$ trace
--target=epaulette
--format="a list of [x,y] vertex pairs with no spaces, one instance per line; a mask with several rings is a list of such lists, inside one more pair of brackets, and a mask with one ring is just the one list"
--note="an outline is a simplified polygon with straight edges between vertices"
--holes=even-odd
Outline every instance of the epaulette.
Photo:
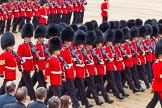
[[159,59],[157,59],[156,58],[155,63],[158,63],[159,61]]
[[65,49],[65,47],[63,47],[62,46],[61,51],[64,51]]
[[0,65],[4,65],[5,64],[5,60],[0,60]]

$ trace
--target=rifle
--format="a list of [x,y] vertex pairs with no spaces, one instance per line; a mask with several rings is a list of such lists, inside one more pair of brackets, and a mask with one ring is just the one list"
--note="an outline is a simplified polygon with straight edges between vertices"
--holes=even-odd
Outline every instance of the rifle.
[[103,56],[105,56],[107,60],[107,62],[110,62],[110,58],[109,57],[107,52],[106,54],[106,51],[101,47],[100,49]]
[[29,8],[26,6],[25,2],[22,2],[26,10]]
[[144,51],[140,45],[138,39],[136,42],[137,48],[139,48],[141,52],[140,51],[141,56],[144,52]]
[[115,56],[115,58],[114,56],[115,60],[119,60],[119,58],[113,47],[114,46],[110,46],[111,49]]
[[135,54],[133,55],[138,56],[138,54],[136,50],[131,46],[129,42],[125,41],[128,45],[130,47],[131,51],[135,53]]
[[143,42],[145,41],[142,41],[142,43],[145,49],[146,48],[149,52],[148,51],[149,54],[152,53],[148,46]]
[[65,3],[70,7],[72,7],[72,4],[70,3],[71,2],[66,0]]
[[90,59],[90,55],[86,53],[86,50],[84,49],[82,49],[82,52],[83,56],[87,58],[88,60],[87,64],[92,63],[92,60]]
[[102,62],[102,61],[98,54],[95,53],[93,49],[90,50],[93,56],[96,57],[98,62]]
[[44,51],[45,54],[48,55],[48,58],[51,58],[51,55],[45,45],[43,41],[42,44]]
[[40,57],[38,53],[35,48],[35,47],[32,42],[29,42],[29,44],[31,48],[31,52],[36,54],[36,60],[39,60]]
[[55,1],[57,0],[53,0],[53,5],[54,3],[55,7],[59,7],[58,3]]
[[120,46],[119,47],[120,51],[125,55],[125,58],[129,58],[129,57],[125,50]]
[[80,63],[80,60],[78,56],[80,55],[77,55],[71,46],[69,46],[70,52],[71,50],[71,55],[76,58],[76,62],[79,63]]
[[22,64],[26,61],[22,59],[21,56],[14,51],[12,51],[12,53],[16,58],[17,56],[20,61],[20,64]]
[[11,7],[12,7],[12,10],[16,10],[16,9],[11,2],[9,2]]
[[60,56],[58,56],[58,59],[62,62],[63,62],[65,66],[64,67],[65,70],[69,69],[69,66],[65,60]]
[[152,44],[150,40],[148,38],[149,45],[150,43],[150,48],[151,48],[153,52],[155,52],[155,48]]

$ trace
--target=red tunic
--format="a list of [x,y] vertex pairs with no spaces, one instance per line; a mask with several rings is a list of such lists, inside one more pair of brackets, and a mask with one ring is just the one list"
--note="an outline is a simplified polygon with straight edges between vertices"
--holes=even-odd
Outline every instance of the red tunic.
[[108,12],[104,11],[104,9],[109,9],[109,3],[102,3],[101,6],[101,12],[102,10],[101,15],[104,16],[108,16]]
[[62,79],[61,81],[62,75],[62,73],[60,61],[57,59],[59,58],[53,57],[48,60],[48,64],[46,64],[46,66],[45,73],[49,73],[51,85],[59,85],[57,86],[62,85]]
[[144,49],[146,53],[145,58],[146,56],[146,62],[152,62],[152,49],[150,48],[150,44],[148,40],[146,40],[145,38],[144,43],[149,49],[150,51],[151,49],[151,53],[148,53],[148,48],[147,50],[144,46]]
[[152,87],[153,91],[160,92],[162,92],[162,78],[159,77],[162,75],[162,70],[161,65],[162,67],[162,61],[160,61],[157,59],[153,64],[152,68],[153,72],[154,79],[153,79],[152,83]]
[[23,3],[21,2],[19,2],[20,12],[20,16],[24,17],[25,15],[26,17],[25,7]]
[[2,20],[5,21],[7,20],[7,11],[5,7],[5,6],[2,5],[2,11],[3,9],[1,16],[2,14]]
[[[33,62],[33,55],[31,51],[30,45],[29,44],[24,42],[25,43],[20,44],[18,47],[17,53],[19,54],[21,58],[25,60],[25,61],[22,65],[23,70],[29,71],[33,71],[34,67]],[[20,63],[19,66],[20,68]]]
[[26,2],[25,4],[27,8],[26,11],[26,17],[27,17],[31,18],[33,14],[32,9],[30,2]]
[[12,19],[13,11],[12,13],[12,8],[9,2],[8,4],[7,2],[6,7],[8,11],[8,19]]
[[142,42],[139,42],[140,48],[141,46],[142,51],[144,51],[144,54],[142,56],[141,53],[140,55],[141,51],[138,47],[137,49],[137,52],[140,54],[139,57],[139,58],[141,62],[141,64],[146,64],[146,61],[144,48]]
[[14,18],[19,18],[20,17],[19,13],[19,9],[16,3],[14,1],[12,4],[14,8],[13,7],[13,12]]
[[[129,56],[131,57],[129,58],[124,58],[123,61],[126,67],[132,67],[133,66],[132,57],[132,53],[130,48],[128,44],[125,43],[121,45],[122,48],[123,46],[123,48],[126,52],[128,55]],[[123,58],[125,56],[123,53]]]
[[103,62],[98,64],[97,62],[97,58],[95,57],[94,56],[95,66],[97,70],[97,75],[105,75],[106,73],[105,66],[103,59],[103,57],[99,48],[94,48],[95,53],[99,55],[100,58]]
[[0,56],[0,73],[4,73],[5,75],[5,79],[8,80],[16,80],[16,67],[17,65],[15,56],[11,53],[13,52],[4,51]]
[[119,71],[124,70],[125,66],[123,60],[123,58],[121,52],[118,47],[114,46],[114,50],[118,56],[120,60],[114,60],[114,63],[117,69],[117,71]]
[[39,16],[39,9],[38,4],[34,1],[31,3],[33,7],[32,6],[33,10],[33,16]]
[[[64,48],[63,46],[60,52],[60,56],[64,58],[63,59],[67,62],[67,65],[68,63],[71,68],[65,71],[66,78],[69,79],[74,79],[75,78],[74,74],[74,70],[72,58],[71,53],[69,48],[64,46]],[[64,66],[64,63],[60,64],[63,66]]]
[[39,10],[39,16],[40,16],[39,21],[40,24],[47,24],[47,20],[41,16],[41,15],[46,16],[47,16],[47,9],[44,7],[40,7]]
[[60,2],[60,0],[56,0],[56,2],[57,2],[59,7],[56,8],[58,14],[61,14],[62,12],[62,7],[61,9],[62,6]]
[[39,70],[44,70],[45,66],[45,61],[46,57],[45,56],[43,47],[41,43],[37,43],[35,46],[38,52],[40,58],[38,59],[40,60],[36,60],[36,56],[34,54],[34,64],[38,66]]
[[[134,56],[135,54],[135,52],[132,52],[132,57],[133,63],[134,65],[138,65],[138,58],[139,60],[138,56]],[[131,42],[130,44],[135,50],[137,53],[137,49],[136,42]]]
[[[154,48],[155,48],[156,44],[154,39],[151,39],[151,43]],[[156,60],[155,53],[154,51],[152,54],[152,60]]]
[[75,67],[76,74],[76,78],[85,78],[85,69],[84,58],[82,54],[81,50],[76,50],[76,54],[80,56],[77,57],[81,60],[81,63],[77,64],[75,64],[74,68]]
[[114,71],[114,63],[113,54],[111,48],[107,46],[106,46],[102,48],[104,48],[104,49],[107,53],[109,57],[112,61],[110,62],[106,62],[105,58],[106,60],[106,57],[104,57],[104,59],[106,66],[106,70],[113,71]]

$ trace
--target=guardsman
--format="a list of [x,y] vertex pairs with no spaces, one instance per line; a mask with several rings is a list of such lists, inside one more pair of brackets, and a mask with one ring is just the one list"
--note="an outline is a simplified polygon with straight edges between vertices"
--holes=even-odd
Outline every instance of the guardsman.
[[143,89],[139,80],[138,71],[137,70],[137,66],[139,62],[138,63],[139,59],[139,57],[138,59],[139,54],[137,50],[136,42],[139,35],[139,31],[137,27],[135,26],[134,26],[130,28],[130,32],[132,41],[130,42],[129,42],[133,50],[134,49],[133,51],[132,49],[132,56],[133,66],[131,70],[132,71],[132,75],[134,82],[135,85],[137,89],[138,89],[142,92],[146,90],[144,89]]
[[48,15],[46,7],[47,1],[48,0],[40,0],[40,5],[41,7],[39,9],[39,24],[46,25],[47,23],[48,18],[47,13]]
[[[97,90],[95,83],[95,70],[94,72],[95,67],[94,63],[94,59],[91,53],[93,49],[92,48],[96,41],[96,37],[97,39],[95,32],[93,31],[89,31],[87,34],[86,39],[86,43],[85,47],[86,49],[87,55],[88,56],[84,57],[84,59],[86,66],[86,80],[88,87],[86,91],[87,98],[88,97],[90,97],[91,92],[92,94],[92,95],[97,105],[101,105],[104,103],[99,99],[98,95]],[[89,60],[88,58],[89,55]]]
[[26,0],[28,1],[24,3],[26,10],[26,23],[30,23],[31,18],[33,15],[33,13],[31,5],[31,0]]
[[48,21],[48,25],[50,23],[54,23],[56,19],[56,12],[57,12],[55,8],[56,4],[53,4],[57,2],[53,0],[49,0],[48,5],[49,3],[49,10]]
[[116,71],[114,71],[114,75],[116,80],[116,84],[120,93],[121,93],[123,97],[127,97],[130,95],[124,91],[121,78],[121,75],[125,68],[125,65],[123,61],[123,57],[121,52],[119,48],[120,44],[123,40],[124,36],[123,38],[123,34],[122,30],[118,29],[116,31],[115,29],[115,34],[114,47],[111,48],[115,51],[113,51],[114,55],[114,63],[116,67]]
[[13,14],[12,10],[13,12],[13,8],[11,2],[13,1],[9,0],[8,1],[6,4],[6,7],[8,11],[7,15],[8,19],[7,19],[6,32],[9,32],[10,30],[11,22]]
[[65,0],[60,0],[62,4],[62,13],[61,22],[67,23],[67,20],[66,22],[67,18],[67,8],[65,2]]
[[7,81],[11,81],[16,80],[16,70],[17,64],[15,54],[14,56],[13,51],[15,43],[15,39],[12,33],[8,32],[6,33],[4,33],[1,38],[1,47],[3,51],[1,55],[0,56],[0,73],[3,73],[5,77],[4,80],[3,85],[1,87],[0,91],[0,95],[5,94],[5,86]]
[[6,7],[6,1],[2,1],[2,6],[1,4],[2,12],[2,16],[1,27],[1,31],[0,31],[3,35],[4,32],[5,26],[5,24],[7,20],[7,13],[8,11]]
[[102,22],[109,20],[108,19],[108,14],[109,4],[109,0],[104,0],[104,1],[101,5],[101,12],[102,10],[101,14],[102,18]]
[[45,68],[45,59],[46,61],[45,52],[45,48],[43,47],[46,47],[42,45],[44,45],[43,40],[44,42],[44,38],[46,35],[46,27],[43,25],[38,25],[35,31],[35,35],[34,38],[37,39],[37,43],[35,45],[36,50],[39,52],[39,58],[38,60],[34,54],[34,59],[35,71],[32,77],[33,86],[35,85],[38,80],[38,87],[45,87],[46,89],[46,82],[45,84],[44,74],[43,72]]
[[138,92],[140,91],[135,87],[134,81],[132,77],[132,73],[131,69],[133,66],[132,56],[132,52],[130,44],[129,44],[131,36],[129,28],[126,27],[122,29],[124,37],[123,41],[124,41],[120,48],[121,51],[124,59],[123,60],[123,61],[125,65],[124,77],[125,77],[128,83],[129,87],[133,92],[133,93]]
[[104,85],[104,81],[103,78],[106,74],[106,68],[104,62],[103,57],[101,52],[102,44],[104,41],[103,36],[101,30],[97,29],[95,31],[97,38],[95,45],[96,47],[94,49],[95,53],[99,56],[100,60],[98,60],[95,56],[94,58],[95,64],[96,70],[95,68],[96,74],[95,72],[96,76],[96,79],[97,85],[99,88],[106,103],[110,103],[110,104],[114,102],[115,101],[111,100],[105,89]]
[[[80,105],[76,96],[76,93],[74,84],[75,74],[73,64],[71,52],[70,47],[74,37],[74,32],[71,27],[66,27],[62,30],[61,35],[61,39],[63,43],[63,46],[60,53],[60,56],[63,57],[63,58],[67,63],[69,67],[70,68],[66,70],[62,73],[65,73],[66,80],[66,84],[67,90],[68,91],[73,103],[73,107],[76,108],[80,108]],[[66,64],[62,63],[62,67],[63,66]]]
[[46,69],[45,70],[47,74],[48,72],[49,76],[48,75],[47,79],[50,79],[50,85],[49,90],[47,96],[49,98],[45,99],[48,101],[48,99],[54,95],[55,96],[61,97],[61,93],[62,77],[62,72],[61,63],[58,58],[59,54],[60,56],[61,44],[62,44],[59,38],[57,37],[52,37],[54,38],[50,39],[48,44],[49,52],[51,55],[51,59],[50,57],[46,65]]
[[147,90],[150,86],[147,76],[146,78],[146,70],[145,66],[146,62],[145,53],[144,47],[142,41],[143,41],[143,37],[145,36],[147,32],[147,28],[145,26],[141,26],[140,28],[139,26],[139,36],[137,41],[136,42],[137,47],[137,51],[139,54],[138,58],[139,57],[138,63],[139,61],[138,66],[138,68],[140,72],[139,75],[140,76],[142,77],[145,83]]
[[19,14],[20,13],[19,26],[19,28],[18,29],[20,33],[22,30],[22,28],[25,23],[26,12],[25,11],[24,1],[22,0],[21,0],[18,2],[19,12],[20,10]]
[[77,30],[74,35],[74,37],[73,44],[74,44],[76,48],[75,50],[75,54],[78,55],[79,60],[76,59],[78,58],[73,57],[77,60],[73,60],[74,62],[74,68],[76,72],[76,76],[75,83],[76,81],[76,86],[78,89],[78,96],[80,97],[81,101],[86,107],[87,108],[93,107],[93,105],[89,103],[88,99],[87,98],[85,91],[85,86],[84,82],[85,76],[85,71],[86,73],[85,68],[84,57],[82,53],[83,49],[84,50],[83,48],[86,41],[86,34],[85,32],[81,30]]
[[80,22],[78,23],[82,24],[83,23],[84,15],[85,8],[84,5],[87,5],[87,1],[85,0],[80,0],[81,7],[80,8]]
[[33,53],[37,53],[36,52],[34,45],[32,45],[31,40],[31,39],[33,36],[33,28],[32,24],[28,23],[24,25],[22,31],[21,37],[24,41],[23,43],[18,46],[18,48],[17,52],[20,56],[25,62],[22,64],[17,65],[19,66],[19,71],[21,71],[22,75],[21,79],[19,83],[18,87],[26,86],[28,91],[29,97],[30,95],[30,100],[34,100],[36,99],[32,81],[30,74],[30,72],[34,70]]
[[39,7],[40,9],[38,2],[37,4],[37,0],[35,0],[31,2],[31,4],[33,12],[33,18],[32,23],[34,27],[34,30],[36,28],[39,22]]
[[57,23],[56,21],[57,24],[61,22],[62,9],[62,5],[60,1],[61,0],[56,0],[56,1],[58,5],[56,8],[57,12],[57,17],[56,19]]
[[114,55],[112,50],[113,44],[115,37],[115,31],[113,30],[107,30],[104,34],[104,40],[105,44],[106,44],[103,48],[107,54],[107,57],[110,57],[108,58],[107,59],[105,55],[104,58],[104,59],[106,67],[106,77],[111,89],[112,89],[113,94],[117,97],[116,98],[120,99],[124,99],[124,97],[120,95],[120,93],[117,87],[114,75],[114,71],[116,70],[116,67],[114,63]]
[[71,18],[73,10],[73,7],[72,0],[65,0],[65,2],[67,10],[67,16],[66,23],[69,24],[71,23]]
[[153,72],[153,76],[154,76],[152,84],[152,89],[154,93],[153,92],[153,96],[151,100],[146,107],[147,108],[154,108],[159,100],[161,106],[162,108],[162,92],[161,94],[162,90],[162,67],[161,69],[162,61],[162,49],[161,51],[162,47],[162,39],[160,39],[157,43],[155,49],[156,47],[155,52],[155,54],[157,59],[155,61],[152,66]]
[[14,18],[12,23],[13,25],[12,32],[14,33],[18,33],[16,31],[18,23],[19,23],[20,14],[19,13],[19,8],[16,2],[16,0],[15,0],[10,4],[13,9],[13,14]]

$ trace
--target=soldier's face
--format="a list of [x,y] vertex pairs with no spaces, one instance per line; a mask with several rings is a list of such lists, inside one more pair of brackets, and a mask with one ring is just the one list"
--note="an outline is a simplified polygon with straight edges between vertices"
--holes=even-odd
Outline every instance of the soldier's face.
[[36,39],[39,41],[37,42],[43,42],[44,40],[44,38],[40,37]]
[[58,51],[55,51],[55,53],[57,56],[60,55],[60,50],[56,50]]
[[71,42],[69,41],[64,41],[65,45],[70,46],[71,46]]
[[87,43],[86,48],[87,49],[92,49],[92,45],[88,45]]
[[111,46],[112,44],[112,42],[106,42],[106,45]]
[[26,37],[23,39],[27,42],[30,42],[31,41],[31,37]]
[[150,35],[147,35],[146,38],[149,39],[150,39]]
[[11,52],[12,50],[13,52],[14,46],[12,44],[10,47],[9,45],[6,49],[6,50]]
[[84,48],[84,46],[85,45],[82,44],[78,45],[78,48]]
[[100,48],[101,46],[102,48],[102,43],[99,43],[95,45]]

